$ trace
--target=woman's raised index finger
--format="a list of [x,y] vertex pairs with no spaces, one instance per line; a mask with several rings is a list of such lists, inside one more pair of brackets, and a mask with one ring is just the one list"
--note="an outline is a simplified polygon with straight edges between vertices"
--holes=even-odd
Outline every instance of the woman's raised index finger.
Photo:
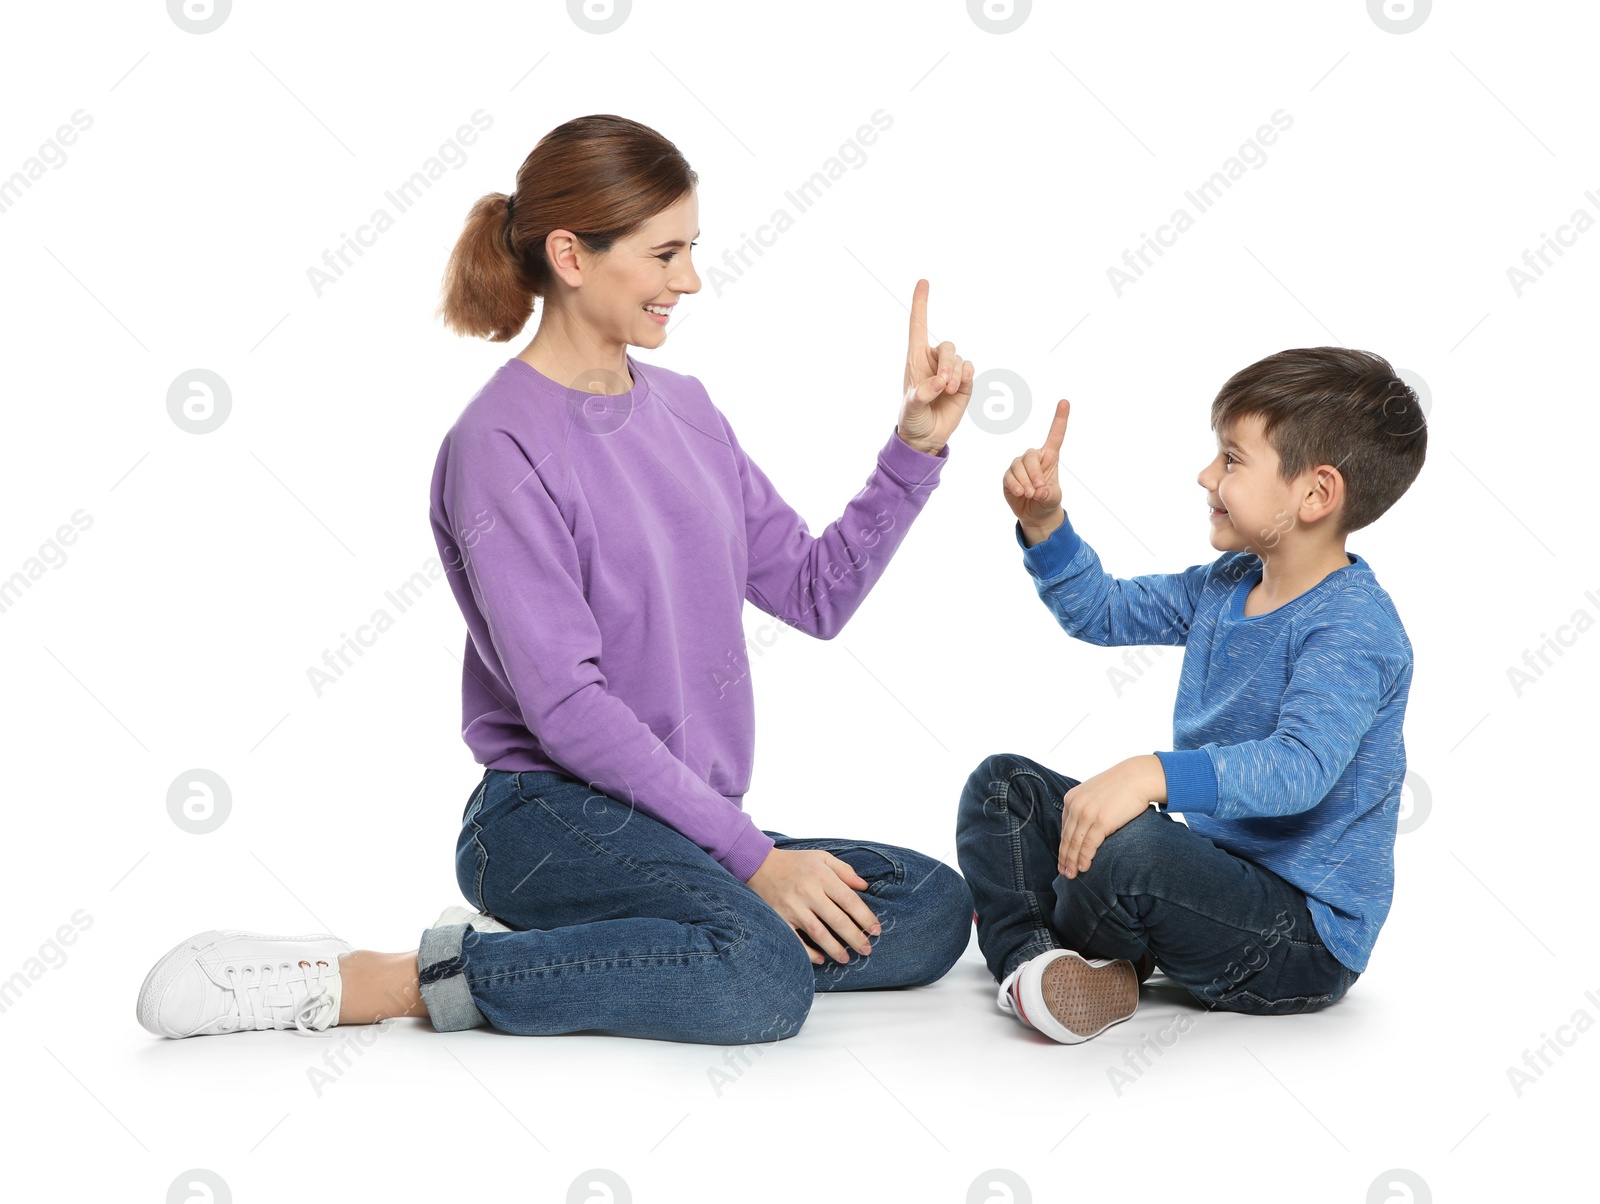
[[926,313],[929,285],[927,279],[919,279],[915,287],[911,307],[909,329],[908,352],[914,354],[927,348],[930,343],[928,333]]

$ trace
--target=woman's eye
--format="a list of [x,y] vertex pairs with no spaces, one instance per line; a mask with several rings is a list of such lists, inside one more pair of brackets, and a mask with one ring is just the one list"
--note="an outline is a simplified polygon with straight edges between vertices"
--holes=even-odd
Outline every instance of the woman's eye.
[[[656,257],[665,262],[669,262],[677,252],[668,252]],[[691,248],[698,245],[697,241],[693,241],[689,244]]]

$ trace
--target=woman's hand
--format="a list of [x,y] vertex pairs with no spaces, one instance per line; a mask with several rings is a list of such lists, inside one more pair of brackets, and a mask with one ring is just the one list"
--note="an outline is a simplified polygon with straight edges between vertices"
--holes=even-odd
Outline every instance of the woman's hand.
[[824,850],[785,850],[774,848],[747,883],[801,936],[812,964],[823,964],[823,954],[842,964],[849,960],[841,940],[867,955],[872,951],[866,934],[878,935],[880,928],[877,919],[857,893],[870,885],[845,862]]
[[1025,534],[1058,525],[1054,520],[1063,503],[1058,478],[1059,454],[1068,420],[1070,402],[1061,398],[1043,447],[1028,450],[1014,460],[1002,478],[1006,500]]
[[904,380],[904,404],[897,428],[900,438],[913,447],[928,454],[938,454],[961,420],[971,399],[974,365],[956,355],[954,344],[946,340],[936,347],[929,346],[926,317],[928,281],[919,279],[914,291],[910,321],[908,349]]

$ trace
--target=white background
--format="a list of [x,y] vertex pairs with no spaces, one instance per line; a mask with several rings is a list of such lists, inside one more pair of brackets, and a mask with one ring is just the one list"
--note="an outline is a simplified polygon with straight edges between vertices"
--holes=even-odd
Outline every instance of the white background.
[[[150,1],[7,10],[0,178],[53,159],[0,214],[7,366],[0,578],[23,572],[80,509],[93,523],[0,614],[9,851],[0,973],[29,979],[0,1017],[16,1139],[8,1195],[158,1201],[187,1168],[212,1171],[239,1202],[296,1197],[702,1200],[741,1199],[1557,1199],[1592,1139],[1600,980],[1591,928],[1593,675],[1600,634],[1584,633],[1520,693],[1507,670],[1600,597],[1588,504],[1598,232],[1586,232],[1520,297],[1506,271],[1600,191],[1592,125],[1592,6],[1447,3],[1405,35],[1382,30],[1362,3],[1039,4],[1014,33],[990,33],[960,4],[639,3],[614,33],[590,33],[559,4],[239,4],[214,32],[194,35]],[[1073,400],[1063,481],[1074,522],[1117,575],[1174,570],[1212,558],[1198,471],[1214,452],[1206,407],[1232,371],[1284,347],[1335,343],[1377,351],[1430,388],[1430,452],[1419,481],[1389,514],[1350,540],[1394,598],[1417,652],[1405,741],[1432,809],[1399,840],[1396,901],[1365,976],[1335,1009],[1299,1018],[1206,1015],[1120,1092],[1107,1071],[1194,1007],[1150,991],[1138,1016],[1088,1045],[1058,1047],[999,1013],[977,947],[931,988],[821,996],[800,1035],[765,1051],[719,1096],[707,1075],[723,1048],[582,1035],[539,1039],[397,1021],[319,1095],[307,1076],[329,1044],[271,1032],[174,1043],[137,1027],[133,998],[154,958],[204,927],[334,932],[367,949],[406,950],[457,891],[451,859],[461,810],[481,773],[458,736],[462,621],[443,581],[403,615],[383,597],[436,554],[426,519],[429,476],[443,432],[484,380],[523,345],[457,340],[432,314],[446,257],[474,200],[511,187],[524,156],[553,125],[590,112],[623,113],[665,133],[700,174],[702,289],[648,360],[701,377],[752,455],[818,533],[864,482],[897,414],[910,292],[928,277],[933,337],[1028,382],[1031,414],[1015,434],[958,429],[941,484],[881,582],[839,638],[825,644],[786,630],[755,662],[760,747],[747,807],[770,830],[904,843],[951,861],[958,789],[985,754],[1020,751],[1078,778],[1169,743],[1176,651],[1118,696],[1105,673],[1123,654],[1076,644],[1055,626],[1022,567],[999,482],[1012,457],[1042,441],[1057,396]],[[1116,294],[1106,273],[1281,108],[1293,126],[1136,284]],[[718,291],[707,272],[881,109],[893,125],[747,272]],[[494,123],[338,281],[317,294],[307,272],[480,111]],[[217,831],[195,836],[168,818],[168,786],[195,767],[222,775],[233,807]],[[220,429],[195,436],[168,417],[168,387],[200,367],[226,380],[233,407]],[[306,670],[382,606],[395,625],[320,697]],[[1520,1092],[1507,1071],[1557,1032],[1572,1043]],[[93,120],[70,147],[47,148],[78,109]],[[74,945],[48,943],[80,914]]]

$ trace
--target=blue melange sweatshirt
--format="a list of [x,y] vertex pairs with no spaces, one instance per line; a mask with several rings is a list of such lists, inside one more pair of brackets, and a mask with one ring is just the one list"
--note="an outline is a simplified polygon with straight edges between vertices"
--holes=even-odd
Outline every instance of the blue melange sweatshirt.
[[1363,972],[1393,895],[1393,851],[1405,765],[1402,725],[1412,672],[1412,650],[1397,612],[1365,560],[1357,556],[1300,596],[1264,615],[1244,616],[1245,597],[1262,578],[1261,560],[1251,552],[1233,552],[1177,573],[1118,579],[1105,572],[1092,549],[1066,520],[1046,540],[1027,548],[1018,523],[1013,530],[1038,594],[1069,634],[1097,646],[1182,645],[1185,649],[1175,707],[1172,751],[1156,751],[1165,769],[1169,811],[1182,812],[1191,829],[1228,851],[1268,868],[1305,893],[1318,934],[1342,965]]

